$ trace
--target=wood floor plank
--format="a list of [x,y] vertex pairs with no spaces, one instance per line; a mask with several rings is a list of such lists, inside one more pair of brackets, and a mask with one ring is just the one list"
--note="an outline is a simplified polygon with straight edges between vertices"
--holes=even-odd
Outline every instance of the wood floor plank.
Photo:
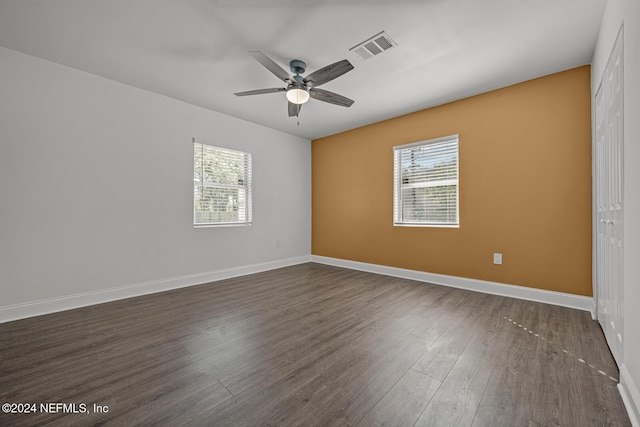
[[485,389],[493,370],[494,365],[492,361],[462,354],[442,384],[428,404],[416,422],[414,426],[469,426],[473,421]]
[[493,369],[484,393],[477,410],[472,426],[503,426],[526,425],[531,421],[539,401],[535,394],[535,376],[519,371],[511,367],[496,365]]
[[[385,354],[393,348],[407,331],[412,329],[421,320],[411,316],[406,316],[405,320],[377,328],[371,329],[354,341],[346,341],[349,345],[341,347],[334,351],[329,351],[325,354],[316,352],[293,362],[286,368],[271,371],[258,378],[260,383],[254,377],[254,385],[237,395],[234,403],[225,407],[218,417],[230,425],[240,422],[240,414],[279,414],[271,418],[275,424],[304,424],[322,419],[311,415],[314,409],[329,406],[316,404],[324,399],[330,399],[334,390],[340,389],[342,385],[351,384]],[[252,418],[252,422],[257,423],[257,419]],[[298,419],[301,415],[304,421]]]
[[421,337],[433,342],[437,341],[461,316],[461,312],[445,305],[430,308],[425,314],[425,322],[422,324],[412,332],[413,335]]
[[460,356],[475,336],[482,335],[485,330],[483,326],[485,322],[485,313],[493,313],[501,300],[493,298],[481,308],[477,308],[479,302],[484,300],[486,296],[468,291],[464,299],[456,299],[459,314],[453,320],[449,327],[434,343],[416,363],[412,368],[443,382]]
[[311,426],[342,425],[530,425],[631,425],[616,388],[618,372],[598,325],[585,312],[312,263],[308,263],[231,279],[0,324],[0,401],[108,405],[107,413],[79,414],[62,412],[21,415],[0,413],[0,426],[148,425]]
[[414,425],[420,415],[440,386],[441,382],[410,368],[405,374],[358,424],[360,426],[366,427],[381,426],[394,426],[401,427]]
[[409,369],[414,362],[426,351],[430,343],[423,339],[408,335],[379,359],[374,361],[354,377],[348,375],[340,377],[329,383],[331,390],[337,389],[338,393],[329,393],[324,405],[319,406],[320,412],[313,409],[303,415],[299,414],[295,424],[319,423],[319,425],[335,425],[340,424],[355,425],[371,410]]
[[368,412],[367,408],[371,408],[402,377],[415,362],[429,347],[431,343],[424,339],[408,335],[354,381],[344,387],[351,393],[355,392],[355,399],[351,399],[344,412],[352,421],[357,422]]

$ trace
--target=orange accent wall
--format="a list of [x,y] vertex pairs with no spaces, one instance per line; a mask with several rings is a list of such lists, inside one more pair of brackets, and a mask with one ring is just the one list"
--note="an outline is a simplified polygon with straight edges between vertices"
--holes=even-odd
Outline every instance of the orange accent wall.
[[[590,66],[583,66],[465,99],[312,141],[312,254],[349,260],[504,283],[588,296],[592,296],[591,233],[591,124]],[[393,146],[444,136],[459,134],[459,176],[460,228],[393,227]],[[503,253],[503,265],[493,265],[493,252]]]

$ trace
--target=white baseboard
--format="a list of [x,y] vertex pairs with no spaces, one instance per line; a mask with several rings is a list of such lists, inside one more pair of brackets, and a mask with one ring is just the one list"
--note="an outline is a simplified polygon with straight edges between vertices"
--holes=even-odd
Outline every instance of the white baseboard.
[[592,298],[584,296],[500,283],[467,278],[425,272],[353,261],[314,255],[311,255],[311,261],[319,263],[363,271],[396,277],[431,283],[441,285],[509,297],[567,307],[592,312]]
[[46,314],[117,300],[206,283],[275,269],[311,261],[309,256],[297,257],[204,273],[174,277],[129,285],[53,298],[0,307],[0,323]]
[[312,255],[292,258],[198,274],[181,276],[157,280],[125,286],[65,296],[0,307],[0,323],[87,306],[127,298],[211,282],[270,270],[303,263],[310,261],[330,265],[453,287],[557,305],[588,311],[592,311],[592,298],[556,292],[499,283],[384,266],[321,256]]
[[640,427],[640,390],[638,386],[634,381],[627,369],[625,364],[623,363],[620,368],[620,382],[618,385],[618,389],[626,408],[633,427]]

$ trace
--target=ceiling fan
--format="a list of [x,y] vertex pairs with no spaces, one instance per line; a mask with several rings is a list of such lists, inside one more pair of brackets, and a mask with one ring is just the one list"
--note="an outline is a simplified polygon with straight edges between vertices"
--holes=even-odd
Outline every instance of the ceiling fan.
[[295,59],[289,62],[290,71],[296,75],[292,76],[270,58],[260,51],[250,51],[251,55],[266,68],[288,85],[284,88],[272,88],[253,90],[235,93],[236,96],[244,96],[281,92],[285,92],[288,100],[288,117],[299,116],[302,105],[311,98],[321,101],[345,107],[349,107],[355,102],[346,97],[317,87],[330,81],[352,70],[354,66],[347,60],[342,60],[319,69],[305,77],[301,76],[306,70],[306,63],[300,60]]

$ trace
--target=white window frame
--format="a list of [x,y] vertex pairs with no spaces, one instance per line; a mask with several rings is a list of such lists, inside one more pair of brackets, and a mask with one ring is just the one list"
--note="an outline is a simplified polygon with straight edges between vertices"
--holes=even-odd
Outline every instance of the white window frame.
[[[459,134],[448,136],[416,142],[393,147],[394,157],[394,199],[393,214],[394,226],[440,227],[443,228],[460,228],[459,179]],[[455,178],[451,178],[440,180],[425,181],[420,183],[403,184],[401,175],[402,165],[401,155],[404,150],[414,147],[448,143],[456,142],[455,151],[456,171]],[[456,189],[455,202],[455,221],[408,221],[403,211],[402,188],[410,188],[428,187],[449,186],[454,184]]]
[[[247,226],[252,224],[252,157],[251,153],[210,144],[198,138],[193,138],[194,174],[194,191],[192,199],[193,215],[193,226],[197,228],[206,227]],[[222,183],[210,182],[202,182],[196,178],[197,174],[195,161],[196,151],[200,146],[202,150],[207,146],[219,150],[225,151],[229,153],[240,154],[244,157],[244,172],[242,181],[237,184]],[[243,201],[241,204],[242,208],[239,212],[239,221],[197,222],[197,191],[203,192],[205,188],[235,189],[239,191],[239,196]],[[200,176],[204,179],[204,175],[201,171]],[[202,170],[205,166],[201,165]]]

